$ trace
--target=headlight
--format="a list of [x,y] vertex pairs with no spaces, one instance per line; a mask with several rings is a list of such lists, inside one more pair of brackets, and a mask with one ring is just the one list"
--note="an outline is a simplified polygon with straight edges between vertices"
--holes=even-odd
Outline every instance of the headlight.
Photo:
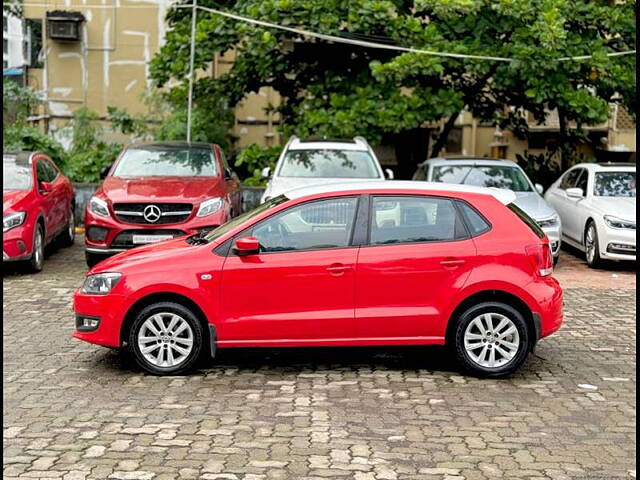
[[204,217],[212,214],[218,211],[222,207],[223,203],[221,198],[212,198],[201,203],[201,204],[196,216],[199,217]]
[[87,276],[81,289],[82,293],[97,295],[106,295],[112,290],[122,277],[121,273],[110,273],[101,273]]
[[559,217],[557,214],[553,214],[552,216],[547,218],[541,219],[536,221],[541,228],[552,227],[558,225],[559,221]]
[[89,210],[93,213],[97,215],[105,217],[109,217],[109,211],[107,203],[103,200],[95,196],[90,198],[89,205]]
[[632,221],[623,220],[614,216],[604,215],[604,220],[607,225],[612,228],[621,229],[631,229],[636,230],[636,223]]
[[4,216],[3,219],[3,233],[22,224],[24,221],[26,216],[26,212],[15,212]]

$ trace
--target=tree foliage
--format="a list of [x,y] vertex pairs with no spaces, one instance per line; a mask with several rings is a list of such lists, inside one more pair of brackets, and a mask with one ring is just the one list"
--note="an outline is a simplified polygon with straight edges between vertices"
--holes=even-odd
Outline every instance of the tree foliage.
[[[236,51],[235,61],[230,71],[218,78],[200,76],[195,85],[195,99],[210,98],[232,106],[263,86],[271,86],[283,96],[283,102],[275,108],[282,116],[285,134],[341,136],[363,135],[374,143],[421,126],[427,122],[445,120],[445,127],[436,134],[431,154],[436,154],[444,144],[458,114],[465,106],[478,119],[494,122],[525,137],[528,129],[521,112],[528,109],[539,123],[544,121],[547,110],[559,109],[565,144],[570,139],[569,125],[574,124],[579,134],[583,126],[597,124],[607,119],[609,102],[617,101],[636,112],[635,75],[635,56],[607,57],[607,53],[635,49],[635,2],[552,0],[364,0],[341,1],[283,0],[200,0],[199,4],[286,26],[302,28],[327,34],[444,52],[505,57],[514,61],[506,62],[441,57],[368,48],[309,39],[293,33],[244,23],[198,10],[196,68],[205,70],[217,52]],[[170,27],[165,44],[151,62],[150,73],[158,86],[168,86],[172,80],[182,81],[178,89],[184,89],[189,67],[190,10],[175,8],[166,15]],[[559,57],[593,55],[587,60],[561,61]]]

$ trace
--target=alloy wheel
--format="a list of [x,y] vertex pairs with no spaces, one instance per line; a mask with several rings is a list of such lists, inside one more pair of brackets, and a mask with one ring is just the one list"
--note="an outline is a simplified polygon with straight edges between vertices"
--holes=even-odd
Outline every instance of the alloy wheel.
[[34,257],[34,265],[37,269],[41,269],[43,263],[44,255],[44,244],[42,236],[42,232],[41,229],[38,229],[34,241],[34,249],[33,253]]
[[596,235],[594,227],[592,223],[587,230],[585,241],[586,253],[589,263],[593,263],[595,256],[595,251],[596,247],[595,242],[595,237]]
[[193,350],[194,338],[192,328],[186,320],[177,314],[169,312],[157,313],[146,319],[140,328],[137,336],[138,348],[145,359],[155,367],[166,368],[174,368],[185,362]]
[[478,365],[487,368],[496,368],[504,366],[514,358],[520,349],[520,338],[517,327],[511,319],[499,313],[492,312],[478,315],[468,325],[464,333],[464,347],[469,358]]
[[75,216],[74,211],[72,206],[69,216],[69,220],[68,231],[69,239],[73,239],[75,235]]

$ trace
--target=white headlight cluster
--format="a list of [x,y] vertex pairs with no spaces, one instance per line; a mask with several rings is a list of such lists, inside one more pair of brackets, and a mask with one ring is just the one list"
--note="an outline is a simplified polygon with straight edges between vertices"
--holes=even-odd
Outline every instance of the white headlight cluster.
[[105,217],[109,217],[109,211],[107,203],[103,200],[95,196],[90,198],[89,205],[89,210],[93,213],[97,215]]
[[608,215],[604,215],[604,220],[607,225],[612,228],[621,229],[631,229],[636,230],[636,223],[632,221],[624,220],[614,216]]
[[3,232],[5,232],[20,225],[24,222],[26,216],[26,212],[16,212],[8,214],[3,217]]
[[87,276],[81,289],[82,293],[96,295],[106,295],[112,290],[122,277],[122,273],[106,272]]
[[205,201],[201,203],[200,207],[196,215],[198,217],[204,217],[212,214],[220,210],[223,204],[222,198],[217,197]]
[[556,214],[554,214],[550,217],[538,220],[535,222],[542,228],[551,227],[556,226],[559,222],[559,216]]

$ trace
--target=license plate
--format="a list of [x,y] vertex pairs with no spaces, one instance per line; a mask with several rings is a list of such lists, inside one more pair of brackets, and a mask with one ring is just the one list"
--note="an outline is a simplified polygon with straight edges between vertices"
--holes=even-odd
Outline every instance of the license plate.
[[171,234],[168,235],[138,235],[134,234],[132,237],[132,244],[145,244],[154,243],[174,238]]

